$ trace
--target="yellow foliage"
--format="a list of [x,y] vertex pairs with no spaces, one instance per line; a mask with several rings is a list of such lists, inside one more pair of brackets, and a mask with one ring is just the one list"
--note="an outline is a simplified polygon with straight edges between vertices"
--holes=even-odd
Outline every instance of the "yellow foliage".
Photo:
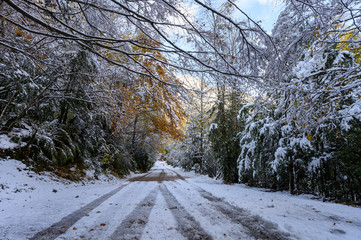
[[[112,94],[113,102],[112,127],[113,131],[121,131],[126,132],[126,128],[130,128],[136,118],[138,122],[138,126],[143,126],[144,131],[149,135],[156,133],[174,138],[181,138],[183,135],[181,128],[185,121],[185,114],[183,110],[177,93],[172,85],[182,85],[174,75],[172,69],[166,65],[167,62],[160,52],[150,48],[159,47],[161,44],[148,39],[145,35],[139,34],[135,38],[145,47],[133,46],[132,50],[137,53],[142,53],[142,56],[137,56],[136,60],[146,68],[141,70],[146,75],[139,75],[138,78],[134,79],[127,85],[121,81],[116,87],[116,92]],[[147,76],[150,72],[154,77]],[[111,54],[105,51],[103,54]]]
[[356,40],[360,39],[361,35],[360,37],[359,33],[357,34],[356,35],[354,31],[350,31],[348,32],[343,34],[340,38],[341,41],[344,41],[344,43],[341,43],[336,46],[340,49],[340,50],[353,52],[352,53],[355,55],[355,61],[356,63],[360,63],[361,61],[361,45],[360,45],[357,47],[352,44],[352,41],[356,41]]

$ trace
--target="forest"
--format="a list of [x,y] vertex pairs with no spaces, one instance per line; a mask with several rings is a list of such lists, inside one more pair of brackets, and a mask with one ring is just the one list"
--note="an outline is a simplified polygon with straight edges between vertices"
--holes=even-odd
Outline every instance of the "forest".
[[76,181],[82,179],[89,168],[123,177],[131,171],[147,171],[160,155],[171,164],[219,179],[229,184],[236,183],[278,191],[285,190],[293,194],[310,193],[331,201],[361,203],[361,2],[353,0],[278,0],[284,6],[272,31],[268,32],[245,12],[236,0],[21,0],[0,0],[0,157],[21,160],[36,171],[51,171],[62,177]]

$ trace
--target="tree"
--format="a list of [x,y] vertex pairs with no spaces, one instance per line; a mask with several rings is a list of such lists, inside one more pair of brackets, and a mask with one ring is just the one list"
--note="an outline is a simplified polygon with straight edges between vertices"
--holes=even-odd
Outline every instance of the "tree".
[[[241,131],[243,123],[239,121],[238,114],[239,109],[249,100],[249,95],[245,94],[247,90],[249,83],[247,78],[241,78],[237,77],[216,75],[214,78],[214,83],[217,87],[217,101],[213,108],[215,116],[209,137],[211,144],[211,148],[215,156],[219,163],[224,181],[228,183],[238,182],[237,158],[240,152],[239,141],[237,133]],[[240,38],[240,31],[227,21],[215,15],[213,22],[213,28],[211,33],[214,38],[214,43],[220,50],[228,60],[228,63],[224,65],[229,69],[233,68],[240,72],[258,74],[258,71],[253,64],[256,62],[260,63],[267,58],[261,54],[261,44],[253,43],[251,47],[246,43],[245,38]],[[236,9],[234,5],[228,3],[221,6],[220,12],[227,15],[233,15]],[[224,64],[221,59],[215,57],[214,61],[220,65]],[[250,23],[243,22],[241,27],[253,27]],[[253,63],[247,64],[245,60],[244,59]],[[250,51],[250,48],[254,48],[256,51]],[[259,33],[255,31],[254,37]],[[253,28],[257,29],[257,25]],[[250,37],[254,34],[250,33]]]
[[[231,1],[224,2],[216,11],[210,2],[206,4],[195,1],[203,6],[201,24],[208,20],[209,25],[203,24],[204,37],[195,43],[199,51],[198,57],[207,65],[211,64],[215,68],[231,73],[241,73],[237,75],[231,74],[225,75],[218,71],[214,71],[210,74],[198,74],[203,84],[203,79],[207,79],[208,84],[216,89],[217,101],[214,102],[212,109],[209,113],[203,111],[202,98],[202,89],[200,95],[200,106],[198,115],[193,116],[187,130],[189,140],[181,143],[191,160],[185,162],[186,167],[197,165],[201,172],[216,174],[227,182],[232,183],[238,181],[237,160],[240,149],[239,148],[237,132],[241,131],[243,123],[237,118],[238,112],[242,105],[252,98],[246,93],[255,82],[261,82],[264,77],[259,69],[266,64],[268,56],[267,50],[272,47],[271,41],[259,25],[247,17],[241,9]],[[205,117],[212,121],[205,125],[209,129],[204,129]],[[209,159],[216,159],[217,163],[213,165],[214,161]],[[214,50],[215,54],[206,54]],[[239,13],[247,19],[240,18]],[[203,167],[207,164],[212,167]]]
[[[273,37],[280,50],[276,61],[268,66],[268,71],[267,75],[271,77],[267,94],[262,96],[262,101],[256,104],[252,111],[253,117],[248,119],[242,142],[243,146],[240,161],[241,178],[249,179],[247,169],[250,165],[247,161],[251,163],[253,173],[260,171],[265,173],[264,177],[253,174],[253,181],[255,185],[272,176],[267,169],[263,170],[256,163],[262,160],[264,153],[259,149],[266,148],[271,156],[266,158],[266,166],[273,169],[275,188],[288,188],[291,193],[297,191],[308,191],[317,192],[327,197],[346,198],[355,198],[359,191],[354,187],[346,193],[341,190],[346,186],[341,176],[350,175],[352,180],[348,182],[349,186],[354,186],[358,180],[357,174],[345,171],[343,158],[335,144],[338,140],[339,136],[353,128],[358,129],[358,112],[353,108],[359,105],[357,94],[359,85],[356,75],[360,67],[358,58],[359,48],[356,43],[359,36],[359,30],[357,13],[359,4],[352,1],[342,1],[336,4],[331,1],[306,2],[296,1],[286,1],[286,8],[280,16],[273,33]],[[354,151],[352,158],[356,157],[358,153]],[[354,168],[358,168],[354,161]],[[345,137],[343,141],[348,142]]]
[[[220,176],[218,164],[214,158],[210,145],[209,137],[210,127],[213,117],[211,114],[211,109],[216,99],[216,90],[211,85],[207,84],[204,78],[200,79],[190,76],[182,76],[181,81],[187,90],[188,101],[184,103],[185,112],[187,113],[187,121],[185,127],[185,137],[174,146],[174,144],[169,144],[168,149],[170,148],[168,155],[171,156],[173,164],[180,165],[187,170],[193,169],[197,172],[207,174],[212,177]],[[179,148],[183,149],[184,154],[181,154]]]

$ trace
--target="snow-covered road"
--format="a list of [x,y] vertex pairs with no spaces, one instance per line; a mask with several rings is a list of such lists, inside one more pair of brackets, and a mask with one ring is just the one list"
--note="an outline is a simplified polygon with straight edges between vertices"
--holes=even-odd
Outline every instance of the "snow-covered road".
[[[54,186],[48,187],[49,183],[44,187],[37,182],[38,193],[50,192],[39,197],[34,201],[35,196],[34,191],[7,192],[0,190],[0,239],[192,239],[361,239],[361,209],[332,203],[326,203],[301,197],[290,196],[286,193],[273,193],[240,185],[225,185],[208,177],[184,172],[180,169],[170,167],[164,162],[157,162],[150,172],[132,177],[128,179],[101,185],[70,186],[64,189],[59,182],[56,193],[50,191]],[[11,177],[0,177],[0,183],[7,181],[3,185],[11,189]],[[18,180],[17,184],[22,185],[22,181],[30,182],[27,175],[22,180],[18,175],[14,175]]]
[[160,162],[147,173],[130,179],[129,182],[98,198],[81,208],[71,213],[49,227],[35,234],[31,239],[166,239],[287,239],[289,234],[279,232],[276,225],[261,219],[257,216],[253,216],[243,209],[233,206],[199,187],[187,181],[181,174],[170,168],[164,163]]

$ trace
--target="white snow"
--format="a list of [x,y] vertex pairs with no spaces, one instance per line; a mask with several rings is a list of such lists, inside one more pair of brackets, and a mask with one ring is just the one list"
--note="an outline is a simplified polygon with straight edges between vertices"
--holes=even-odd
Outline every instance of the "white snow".
[[13,131],[7,134],[1,134],[0,137],[0,150],[3,149],[13,149],[21,146],[25,146],[26,143],[23,142],[19,144],[12,141],[11,138],[15,137],[19,137],[19,138],[30,135],[30,128],[29,126],[25,124],[27,128],[28,129],[22,129],[16,128],[15,127]]
[[17,69],[15,72],[15,75],[17,75],[21,77],[22,76],[29,77],[30,75],[25,71],[21,69]]
[[[206,176],[196,175],[193,173],[185,173],[177,167],[176,171],[189,176],[186,180],[191,183],[202,188],[215,196],[223,199],[231,204],[248,210],[252,213],[277,224],[280,230],[290,233],[295,239],[314,240],[312,239],[323,240],[346,240],[357,240],[361,239],[361,208],[355,207],[312,199],[313,195],[303,195],[295,196],[285,192],[269,192],[265,189],[254,188],[248,187],[244,184],[224,185],[221,181],[212,179]],[[183,181],[176,181],[180,184],[187,188],[187,183]],[[195,199],[196,195],[193,195],[193,201],[202,202],[202,198]]]
[[177,223],[170,211],[167,209],[167,205],[164,198],[160,193],[158,195],[155,207],[153,209],[149,218],[149,222],[144,230],[143,238],[146,239],[156,239],[154,240],[163,239],[181,240],[185,239],[181,234],[176,231]]
[[[200,226],[216,239],[236,239],[244,233],[243,239],[247,239],[247,231],[243,231],[241,224],[236,224],[222,214],[215,208],[211,208],[212,203],[200,195],[199,189],[203,189],[215,196],[232,205],[247,210],[250,215],[259,216],[278,225],[279,230],[289,233],[292,239],[314,239],[323,240],[330,239],[335,240],[339,239],[356,240],[361,239],[361,208],[354,207],[311,199],[309,195],[293,196],[285,192],[269,192],[265,189],[259,189],[248,187],[242,184],[226,185],[220,181],[190,172],[185,172],[178,168],[173,168],[162,162],[157,162],[154,167],[158,172],[163,169],[176,172],[183,176],[185,180],[168,181],[161,183],[155,182],[130,182],[126,179],[111,179],[103,177],[102,180],[84,183],[73,183],[61,180],[45,173],[38,175],[27,169],[25,165],[18,161],[0,159],[0,239],[25,239],[44,229],[99,197],[121,186],[125,185],[118,193],[110,197],[97,207],[90,210],[89,215],[81,218],[57,239],[80,239],[84,236],[94,239],[108,239],[121,223],[138,205],[141,201],[162,184],[166,187],[182,206],[199,222]],[[177,222],[166,203],[164,195],[158,192],[153,209],[151,211],[141,239],[185,239],[177,230]]]
[[271,164],[272,169],[275,171],[277,170],[277,168],[282,161],[285,157],[287,152],[287,148],[282,147],[278,147],[275,153],[275,159]]
[[0,149],[11,149],[15,148],[19,146],[19,144],[12,142],[10,137],[4,134],[0,135]]
[[212,131],[214,129],[218,129],[218,124],[216,123],[212,123],[209,128],[209,131]]
[[25,239],[30,237],[37,232],[42,230],[63,217],[92,201],[100,196],[113,190],[122,181],[117,179],[103,179],[100,181],[88,182],[87,184],[77,183],[73,183],[69,181],[62,181],[55,177],[47,173],[39,175],[30,170],[26,170],[26,166],[19,161],[13,160],[5,160],[0,158],[0,239],[4,240],[7,239]]

